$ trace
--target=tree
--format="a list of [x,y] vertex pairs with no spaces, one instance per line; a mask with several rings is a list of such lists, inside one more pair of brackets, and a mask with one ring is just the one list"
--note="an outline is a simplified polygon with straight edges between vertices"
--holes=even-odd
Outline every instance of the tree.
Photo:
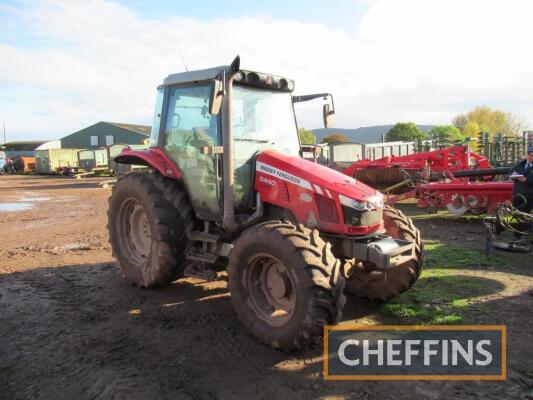
[[391,128],[387,133],[385,139],[386,142],[399,141],[413,141],[419,138],[425,138],[425,134],[421,131],[415,123],[411,122],[405,123],[398,123]]
[[316,142],[316,137],[312,132],[307,130],[304,128],[300,128],[298,132],[299,133],[300,143],[303,144],[315,144]]
[[322,143],[326,143],[345,142],[350,142],[349,138],[345,135],[341,133],[334,133],[324,137],[322,140]]
[[450,125],[439,125],[431,127],[427,133],[429,139],[433,141],[438,145],[449,145],[454,143],[463,141],[464,137],[458,128],[454,126]]
[[[466,136],[474,136],[472,130],[477,124],[478,130],[475,135],[482,131],[488,132],[490,137],[497,133],[502,133],[507,136],[518,136],[524,128],[524,122],[522,118],[511,113],[493,109],[487,106],[478,106],[466,114],[460,114],[453,119],[453,124]],[[468,127],[468,134],[465,133]]]
[[[476,140],[479,138],[479,133],[482,131],[480,126],[476,122],[472,121],[469,121],[465,126],[462,132],[465,138],[470,138]],[[480,149],[479,145],[480,144],[475,141],[469,143],[469,145],[472,150],[477,151]]]
[[461,132],[463,132],[464,129],[468,122],[468,120],[467,116],[463,114],[459,114],[452,120],[452,124]]
[[467,123],[462,132],[465,137],[477,138],[479,133],[481,132],[481,128],[478,123],[474,122],[475,121],[471,121]]

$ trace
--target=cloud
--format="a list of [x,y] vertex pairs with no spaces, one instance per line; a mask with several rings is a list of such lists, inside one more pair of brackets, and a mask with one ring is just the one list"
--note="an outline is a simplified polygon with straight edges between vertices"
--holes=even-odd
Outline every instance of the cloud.
[[[182,55],[191,70],[230,62],[234,55],[240,54],[243,67],[280,74],[296,79],[297,93],[329,91],[334,94],[337,108],[337,126],[348,127],[411,120],[421,123],[448,123],[453,116],[478,104],[487,104],[522,115],[532,122],[533,56],[529,51],[528,16],[532,15],[533,3],[526,1],[386,0],[365,2],[366,11],[355,34],[332,29],[329,24],[299,22],[296,16],[283,20],[262,16],[249,16],[203,20],[174,16],[157,19],[146,18],[119,4],[102,0],[76,1],[45,0],[37,3],[24,3],[21,7],[0,9],[11,20],[17,21],[17,30],[31,36],[27,42],[0,41],[0,119],[6,119],[10,138],[59,137],[100,120],[142,123],[150,123],[156,87],[167,74],[183,70]],[[320,126],[320,108],[317,103],[297,107],[300,125],[310,128]]]

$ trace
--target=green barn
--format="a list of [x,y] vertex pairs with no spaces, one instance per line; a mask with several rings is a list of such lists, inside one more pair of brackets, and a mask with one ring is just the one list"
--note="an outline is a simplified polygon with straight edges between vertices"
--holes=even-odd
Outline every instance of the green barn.
[[117,144],[143,144],[144,141],[149,138],[151,130],[150,126],[110,122],[102,121],[66,136],[61,139],[61,148],[91,149],[97,149]]

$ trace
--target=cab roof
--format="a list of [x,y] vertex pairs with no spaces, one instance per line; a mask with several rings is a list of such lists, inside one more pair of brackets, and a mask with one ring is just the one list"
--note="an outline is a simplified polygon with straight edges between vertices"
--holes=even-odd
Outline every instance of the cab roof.
[[164,80],[163,85],[171,85],[175,84],[188,83],[211,80],[217,77],[221,71],[226,70],[230,67],[226,65],[215,67],[206,69],[190,71],[183,72],[171,74],[167,76]]
[[[244,70],[239,70],[235,73],[234,82],[239,85],[250,86],[258,88],[287,92],[292,92],[294,89],[294,81],[283,77],[259,72]],[[163,82],[163,86],[175,85],[182,84],[208,81],[217,78],[221,79],[221,71],[228,70],[232,67],[225,64],[221,66],[199,70],[189,71],[171,74],[166,77]]]

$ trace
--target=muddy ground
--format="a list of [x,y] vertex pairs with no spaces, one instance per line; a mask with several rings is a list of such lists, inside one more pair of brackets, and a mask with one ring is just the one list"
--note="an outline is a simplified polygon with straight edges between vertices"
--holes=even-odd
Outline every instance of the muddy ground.
[[[506,324],[508,328],[508,379],[504,382],[331,382],[322,379],[321,344],[300,353],[288,355],[260,344],[244,330],[236,319],[229,300],[223,273],[217,281],[207,283],[192,279],[182,279],[165,288],[150,290],[137,289],[124,281],[116,271],[107,241],[106,210],[110,189],[100,187],[97,179],[76,180],[71,178],[0,176],[0,210],[5,203],[29,204],[29,210],[0,211],[0,399],[266,399],[283,398],[380,399],[533,399],[533,321],[533,266],[531,254],[496,253],[506,261],[506,265],[465,268],[453,273],[493,284],[476,301],[483,303],[489,311],[468,313],[469,323]],[[478,221],[425,215],[408,205],[403,208],[414,215],[426,241],[473,249],[481,247],[481,229]],[[392,321],[382,316],[380,304],[351,298],[347,302],[343,323],[376,324]]]

